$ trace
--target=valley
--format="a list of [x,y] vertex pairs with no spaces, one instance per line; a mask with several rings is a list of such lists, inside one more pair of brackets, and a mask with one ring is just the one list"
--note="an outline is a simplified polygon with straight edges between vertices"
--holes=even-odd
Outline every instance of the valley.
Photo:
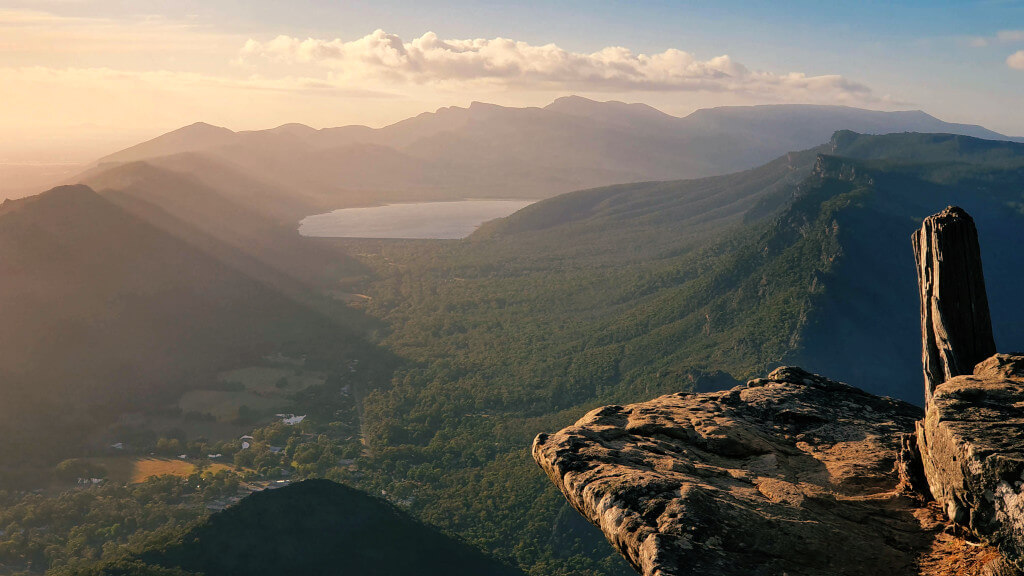
[[[398,228],[360,238],[300,235],[302,217],[369,200],[311,186],[300,194],[226,158],[254,137],[203,126],[137,147],[83,174],[88,186],[63,187],[0,207],[0,248],[8,282],[3,294],[7,442],[0,513],[0,574],[183,574],[255,551],[195,552],[214,564],[189,564],[185,534],[226,525],[237,542],[259,539],[231,518],[303,481],[325,479],[361,496],[337,494],[324,498],[384,498],[404,522],[459,542],[465,562],[492,562],[533,576],[628,575],[632,569],[539,473],[528,452],[534,435],[568,426],[589,409],[677,392],[722,390],[792,362],[875,392],[920,404],[912,257],[906,240],[922,216],[953,202],[967,207],[978,219],[993,308],[1004,311],[997,339],[1007,349],[1024,343],[1024,314],[1013,306],[1024,257],[1008,251],[1023,223],[1024,144],[949,134],[864,134],[841,130],[742,170],[699,178],[621,183],[523,201],[512,214],[461,231],[444,241],[401,238]],[[572,101],[554,107],[562,115],[641,124],[650,110]],[[417,215],[447,231],[451,222],[417,205],[407,205]],[[259,137],[306,138],[309,131],[292,126]],[[364,210],[345,225],[381,230]],[[41,410],[56,416],[44,422],[18,417]],[[206,144],[182,151],[198,130]],[[294,505],[271,505],[282,519]],[[417,200],[452,199],[428,193]]]

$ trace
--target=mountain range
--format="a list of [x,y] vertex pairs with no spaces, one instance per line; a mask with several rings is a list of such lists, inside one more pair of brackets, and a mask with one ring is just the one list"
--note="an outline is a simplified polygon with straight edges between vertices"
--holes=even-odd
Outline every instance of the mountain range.
[[790,151],[810,148],[827,140],[835,130],[848,129],[862,133],[921,132],[961,134],[990,139],[1007,137],[978,126],[943,122],[921,111],[883,112],[838,106],[778,105],[702,109],[680,119],[645,105],[594,101],[570,95],[541,108],[512,108],[476,102],[466,108],[447,107],[377,129],[362,126],[316,129],[295,123],[267,130],[237,132],[203,123],[187,126],[100,159],[92,169],[77,179],[95,186],[98,180],[119,180],[116,169],[140,161],[187,173],[212,185],[226,185],[225,172],[239,172],[262,183],[258,202],[283,215],[386,202],[498,197],[507,198],[544,198],[583,188],[629,182],[707,177],[755,167]]

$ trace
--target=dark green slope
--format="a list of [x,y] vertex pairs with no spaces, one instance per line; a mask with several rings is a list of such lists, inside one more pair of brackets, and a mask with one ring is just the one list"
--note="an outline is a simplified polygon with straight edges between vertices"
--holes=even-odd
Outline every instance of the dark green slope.
[[81,440],[124,410],[137,409],[173,400],[182,390],[212,381],[218,370],[245,365],[275,352],[299,355],[327,349],[341,357],[372,352],[355,331],[326,318],[276,290],[134,216],[84,186],[61,187],[34,197],[4,203],[0,211],[0,362],[5,376],[0,385],[0,427],[5,439],[2,449],[6,465],[58,458],[78,451]]
[[[626,256],[624,248],[641,249],[646,257],[657,257],[673,251],[683,250],[706,239],[730,225],[763,217],[783,205],[792,193],[792,188],[810,173],[817,152],[826,152],[826,147],[812,150],[790,153],[763,166],[734,174],[694,180],[638,183],[574,192],[533,204],[506,218],[487,223],[473,235],[472,240],[496,240],[486,249],[495,250],[503,237],[508,239],[510,257],[533,248],[551,258],[596,255],[601,259],[617,256],[636,258],[635,252]],[[571,242],[555,242],[559,236]]]
[[[834,218],[842,253],[830,275],[822,280],[826,289],[814,303],[815,307],[793,360],[822,373],[833,374],[874,391],[895,395],[916,402],[921,402],[920,331],[915,270],[909,237],[924,217],[954,203],[966,209],[977,222],[997,344],[1002,351],[1024,348],[1024,316],[1018,287],[1024,279],[1024,253],[1016,249],[1024,239],[1024,145],[971,139],[957,136],[910,135],[885,142],[893,155],[882,160],[859,160],[851,158],[826,158],[834,173],[842,170],[859,172],[853,179],[863,185],[862,193],[849,197],[849,205]],[[836,152],[875,156],[869,142],[860,141],[847,150],[840,147]],[[903,158],[924,159],[926,163],[906,162]]]
[[[298,221],[306,215],[330,210],[335,206],[324,199],[250,177],[235,167],[194,154],[183,154],[145,162],[139,161],[95,171],[82,180],[105,197],[161,229],[250,273],[271,280],[267,270],[246,261],[252,261],[308,286],[327,286],[340,277],[357,275],[365,271],[330,239],[311,239],[298,236]],[[281,279],[276,282],[282,290],[287,285]],[[224,251],[229,246],[234,252]]]
[[185,533],[165,542],[149,544],[149,549],[130,559],[78,572],[82,576],[138,576],[167,573],[204,574],[208,576],[277,576],[284,574],[315,576],[391,576],[405,574],[428,576],[515,576],[523,573],[485,555],[478,550],[419,522],[385,501],[346,486],[325,480],[308,480],[285,487],[253,494],[231,508],[211,516]]
[[[906,133],[874,137],[840,131],[828,147],[783,158],[756,170],[705,180],[644,184],[583,191],[541,202],[481,230],[474,238],[491,256],[557,255],[545,265],[576,266],[565,259],[585,255],[616,269],[635,257],[634,269],[646,269],[632,279],[630,300],[617,315],[614,308],[583,337],[588,353],[617,358],[614,373],[627,382],[651,379],[651,373],[673,373],[683,366],[728,370],[741,378],[783,362],[797,362],[872,390],[913,400],[918,398],[917,308],[913,262],[907,239],[922,218],[950,204],[961,204],[978,219],[994,308],[1002,310],[996,333],[1009,348],[1024,346],[1024,313],[1017,313],[1015,287],[1021,280],[1024,258],[1006,248],[1020,241],[1024,145],[952,135]],[[500,249],[486,244],[489,238],[502,238],[510,245]]]
[[894,163],[932,164],[937,163],[960,163],[990,166],[1020,167],[1022,143],[1003,140],[991,140],[955,134],[915,133],[888,134],[883,136],[861,134],[845,130],[834,133],[829,146],[833,155],[866,160],[884,160]]

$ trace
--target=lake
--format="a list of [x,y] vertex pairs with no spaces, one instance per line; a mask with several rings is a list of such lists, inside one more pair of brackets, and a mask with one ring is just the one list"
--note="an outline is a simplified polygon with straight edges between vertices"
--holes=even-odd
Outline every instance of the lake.
[[382,206],[340,209],[327,213],[308,216],[301,221],[299,227],[300,235],[310,237],[389,238],[412,239],[461,239],[469,235],[484,222],[509,215],[532,203],[536,200],[466,200],[462,201],[390,204]]

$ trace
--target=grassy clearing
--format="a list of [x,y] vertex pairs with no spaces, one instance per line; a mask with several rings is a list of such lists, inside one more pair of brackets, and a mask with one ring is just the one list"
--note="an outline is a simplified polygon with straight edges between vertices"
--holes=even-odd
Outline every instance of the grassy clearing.
[[[187,461],[178,459],[158,458],[135,458],[130,456],[95,457],[86,459],[92,463],[102,465],[107,471],[106,477],[108,481],[118,484],[140,483],[151,477],[166,475],[185,477],[197,471],[197,466]],[[212,473],[234,469],[231,465],[219,462],[213,462],[204,467],[203,471]]]
[[182,477],[188,476],[196,471],[196,466],[186,461],[181,460],[157,458],[148,458],[134,461],[134,463],[131,479],[131,483],[139,483],[144,482],[147,478],[165,475],[170,475]]

